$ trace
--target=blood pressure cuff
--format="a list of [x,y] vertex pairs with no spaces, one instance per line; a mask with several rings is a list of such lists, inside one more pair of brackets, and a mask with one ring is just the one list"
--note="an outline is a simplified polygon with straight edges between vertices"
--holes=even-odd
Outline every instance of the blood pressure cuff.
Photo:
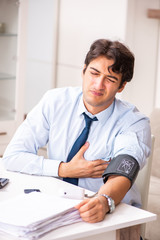
[[123,155],[118,155],[117,157],[113,158],[104,172],[102,176],[103,178],[104,183],[108,180],[109,176],[114,175],[124,176],[128,178],[131,182],[131,186],[132,186],[138,174],[140,168],[139,164],[136,159],[131,156],[126,154],[121,154]]

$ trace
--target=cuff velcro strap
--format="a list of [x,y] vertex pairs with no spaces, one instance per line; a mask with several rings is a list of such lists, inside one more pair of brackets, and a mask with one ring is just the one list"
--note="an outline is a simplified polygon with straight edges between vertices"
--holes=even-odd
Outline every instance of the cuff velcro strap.
[[123,155],[118,155],[117,157],[113,158],[104,172],[102,176],[103,178],[104,183],[108,180],[109,176],[114,175],[124,176],[128,178],[131,182],[131,186],[132,186],[138,174],[140,168],[139,164],[136,159],[131,156],[126,154],[121,154]]

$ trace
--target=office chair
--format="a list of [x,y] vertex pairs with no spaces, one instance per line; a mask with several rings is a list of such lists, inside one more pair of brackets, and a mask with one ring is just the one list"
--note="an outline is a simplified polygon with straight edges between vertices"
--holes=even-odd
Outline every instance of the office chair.
[[[135,182],[140,193],[141,193],[142,209],[147,210],[148,202],[149,186],[150,182],[151,170],[153,157],[153,153],[155,137],[152,134],[152,142],[151,153],[147,160],[147,162],[145,166],[143,168],[139,173]],[[145,240],[145,232],[146,224],[143,224],[141,227],[141,235]]]

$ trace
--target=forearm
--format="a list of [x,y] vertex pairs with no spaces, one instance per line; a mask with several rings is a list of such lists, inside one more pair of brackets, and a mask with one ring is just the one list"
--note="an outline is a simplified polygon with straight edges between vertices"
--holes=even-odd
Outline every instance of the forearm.
[[110,176],[107,182],[103,185],[102,186],[98,192],[99,196],[101,194],[105,194],[109,196],[115,201],[115,205],[116,205],[121,202],[121,201],[124,197],[126,193],[127,193],[131,186],[131,183],[129,179],[125,177],[121,176]]
[[58,175],[58,170],[60,161],[51,159],[46,159],[42,156],[39,156],[35,154],[26,152],[17,152],[17,153],[10,155],[6,153],[3,158],[2,161],[6,169],[10,171],[14,171],[24,173],[37,175],[52,176],[57,177]]
[[46,145],[47,139],[48,139],[47,132],[44,128],[35,128],[36,123],[34,123],[32,127],[31,124],[31,120],[26,119],[17,130],[15,134],[10,142],[7,147],[3,156],[3,162],[7,170],[21,172],[31,174],[42,175],[46,175],[44,171],[45,161],[44,157],[42,156],[38,156],[37,153],[38,149],[45,145]]
[[76,206],[80,213],[80,215],[84,221],[92,223],[102,221],[105,217],[106,213],[110,211],[106,197],[102,196],[101,195],[101,194],[105,194],[109,196],[115,201],[115,205],[117,205],[123,198],[129,189],[131,185],[130,180],[125,177],[121,176],[110,176],[108,180],[100,189],[97,196],[92,198],[86,199]]

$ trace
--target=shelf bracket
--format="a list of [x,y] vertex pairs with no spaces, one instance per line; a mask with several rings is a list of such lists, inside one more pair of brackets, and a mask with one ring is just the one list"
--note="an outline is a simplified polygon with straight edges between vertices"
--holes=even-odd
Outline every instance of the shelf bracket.
[[7,135],[7,132],[0,132],[0,136],[5,135]]
[[147,15],[149,17],[147,18],[160,19],[160,9],[148,9]]

